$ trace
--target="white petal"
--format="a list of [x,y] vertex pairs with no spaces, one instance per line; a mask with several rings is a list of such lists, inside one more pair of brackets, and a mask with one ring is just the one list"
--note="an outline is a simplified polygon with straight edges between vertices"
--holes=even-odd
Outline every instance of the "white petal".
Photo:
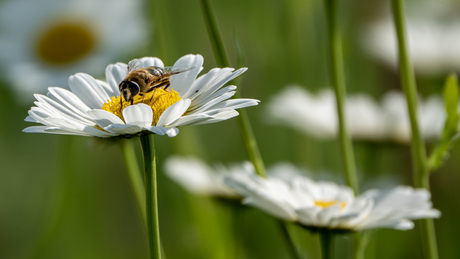
[[357,227],[356,230],[362,230],[376,228],[390,228],[400,230],[406,230],[411,229],[414,227],[414,223],[412,221],[404,219],[400,219],[396,220],[387,222],[377,222],[373,224],[368,224]]
[[211,107],[219,103],[232,97],[235,93],[236,92],[232,91],[219,96],[211,100],[207,103],[199,108],[191,112],[191,114],[200,113],[200,112],[204,112],[210,108]]
[[65,107],[57,102],[46,96],[35,94],[35,98],[40,102],[36,102],[37,106],[42,108],[55,116],[59,118],[63,118],[69,120],[73,120],[79,123],[91,126],[92,126],[96,125],[91,121],[79,115]]
[[306,226],[318,226],[318,214],[321,210],[320,208],[316,207],[310,207],[308,208],[304,208],[296,210],[297,215],[298,213],[299,221],[300,223]]
[[[205,98],[211,94],[219,88],[222,87],[222,84],[218,84],[222,79],[226,78],[231,75],[234,70],[234,68],[214,68],[207,73],[212,75],[210,76],[203,76],[198,79],[204,78],[200,80],[203,85],[199,90],[192,93],[190,98],[193,100],[197,100],[199,101]],[[209,90],[214,88],[214,91]]]
[[199,123],[213,118],[214,117],[204,114],[200,114],[196,115],[188,115],[180,117],[180,118],[173,123],[169,124],[169,126],[177,127],[182,126],[191,125]]
[[183,99],[187,98],[194,99],[193,96],[197,96],[198,94],[204,86],[210,82],[221,69],[219,68],[216,68],[212,69],[207,73],[201,76],[195,80],[190,88],[185,94],[181,95]]
[[251,99],[239,98],[237,99],[227,100],[219,103],[209,108],[209,110],[215,109],[226,108],[238,109],[253,106],[257,106],[260,101],[255,99]]
[[48,127],[46,126],[30,126],[32,127],[28,127],[22,130],[22,132],[27,133],[46,133],[45,130]]
[[178,135],[179,131],[179,129],[172,127],[168,128],[167,127],[166,135],[167,133],[168,137],[174,137]]
[[100,135],[96,135],[88,133],[83,131],[75,130],[64,129],[57,127],[48,127],[43,131],[45,131],[44,133],[54,134],[63,135],[74,135],[81,136],[94,137],[94,136],[106,138],[111,136]]
[[158,135],[167,135],[170,137],[175,137],[179,132],[178,128],[170,127],[152,126],[150,127],[146,127],[148,130]]
[[201,101],[195,100],[193,101],[190,109],[195,109],[198,107],[208,103],[209,102],[215,98],[229,92],[236,90],[236,86],[231,85],[223,88],[211,95],[206,98],[202,99]]
[[90,117],[102,128],[104,128],[112,124],[124,124],[124,122],[117,116],[107,111],[98,109],[96,109],[87,112]]
[[194,55],[190,54],[182,57],[175,63],[173,67],[184,66],[188,66],[195,65],[196,67],[189,71],[175,75],[171,76],[171,88],[178,92],[181,96],[187,92],[192,85],[196,78],[199,72],[201,71],[203,63],[203,57],[200,55]]
[[147,129],[155,134],[160,135],[165,135],[167,127],[166,129],[166,127],[152,126],[150,127],[146,127],[146,129]]
[[164,65],[161,59],[154,57],[144,57],[139,60],[143,63],[144,68],[145,67],[149,67],[151,66],[160,67],[164,67]]
[[32,109],[28,111],[29,117],[31,117],[34,121],[42,124],[48,126],[55,126],[54,124],[50,124],[46,119],[46,118],[51,117],[54,117],[42,109],[38,108],[39,109]]
[[[194,101],[199,101],[203,99],[206,99],[207,97],[215,92],[227,83],[243,73],[248,69],[246,68],[242,68],[237,70],[232,73],[230,73],[223,78],[209,86],[203,87],[202,91],[199,91],[194,99]],[[233,69],[229,70],[232,71]],[[221,69],[224,70],[226,69]]]
[[214,172],[213,169],[199,159],[192,158],[178,157],[170,157],[164,164],[165,174],[188,191],[192,193],[201,195],[210,196],[214,194],[213,191],[217,184],[213,177]]
[[222,110],[214,110],[203,113],[204,114],[211,115],[212,117],[212,119],[206,120],[202,122],[196,123],[194,124],[197,125],[214,123],[230,119],[231,118],[238,116],[239,114],[236,110],[230,109],[224,109]]
[[158,122],[156,126],[165,126],[170,124],[174,122],[178,119],[186,112],[189,107],[191,103],[191,99],[185,99],[177,102],[171,106],[166,109],[160,117]]
[[359,197],[352,202],[346,205],[346,206],[341,212],[340,221],[339,223],[340,227],[352,229],[366,221],[368,219],[369,215],[373,208],[374,203],[373,200],[368,199]]
[[94,78],[90,75],[85,73],[77,73],[75,76],[82,78],[86,83],[90,85],[90,86],[104,102],[110,98],[108,94],[105,89],[105,87],[100,84],[101,80],[98,80]]
[[70,77],[69,78],[69,86],[72,92],[77,96],[89,107],[93,109],[100,109],[105,101],[109,99],[109,97],[102,87],[97,83],[95,79],[88,75],[83,73],[79,73]]
[[289,221],[297,221],[298,217],[293,208],[287,204],[282,202],[278,202],[270,200],[265,197],[257,196],[251,196],[243,199],[243,204],[252,206],[262,210],[268,213],[273,216]]
[[49,87],[48,89],[50,93],[51,94],[57,99],[60,101],[72,110],[81,116],[87,118],[86,112],[90,110],[90,108],[78,98],[75,94],[68,90],[58,87]]
[[77,132],[73,131],[68,131],[58,128],[43,126],[33,126],[31,127],[26,128],[21,132],[30,133],[44,133],[53,134],[70,135],[89,136],[93,136],[89,134],[81,131]]
[[119,95],[119,89],[118,87],[120,83],[127,75],[127,64],[118,62],[120,63],[112,64],[108,65],[105,72],[107,81],[111,87],[113,92],[118,94],[115,95]]
[[117,89],[113,89],[107,82],[97,79],[96,80],[96,81],[104,90],[107,94],[109,98],[112,97],[119,96],[119,90]]
[[319,212],[318,217],[318,222],[319,226],[328,226],[333,218],[337,218],[339,215],[341,209],[341,205],[339,204],[338,204],[323,209],[323,210]]
[[26,122],[30,122],[37,123],[38,121],[34,119],[30,116],[28,116],[23,120]]
[[134,134],[139,132],[143,130],[142,129],[140,126],[135,125],[117,124],[113,124],[109,126],[104,128],[106,131],[118,134]]
[[114,134],[102,131],[93,127],[92,127],[79,123],[76,121],[49,117],[51,118],[46,118],[45,120],[49,122],[57,125],[64,130],[67,130],[77,132],[83,131],[93,136],[102,137],[107,137],[114,136]]
[[52,117],[49,117],[44,119],[45,120],[44,124],[47,125],[57,126],[61,128],[73,131],[82,131],[84,125],[76,123],[77,122],[72,121],[68,121],[64,119]]
[[152,108],[145,104],[141,103],[140,104],[134,105],[129,106],[122,111],[124,120],[125,118],[126,124],[137,125],[141,127],[150,127],[152,124],[153,117],[153,113]]

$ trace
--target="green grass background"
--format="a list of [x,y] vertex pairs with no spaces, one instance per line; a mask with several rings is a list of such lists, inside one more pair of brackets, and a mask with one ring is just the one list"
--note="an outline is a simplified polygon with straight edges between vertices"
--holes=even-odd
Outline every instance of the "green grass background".
[[[131,192],[119,146],[114,142],[90,138],[40,134],[25,134],[20,131],[31,124],[23,121],[30,106],[20,106],[4,81],[0,91],[0,258],[148,258],[147,239]],[[338,142],[316,140],[283,127],[269,125],[265,110],[266,103],[287,85],[298,84],[312,91],[328,86],[328,74],[323,3],[319,0],[215,1],[213,5],[232,65],[236,67],[236,55],[232,42],[233,31],[237,31],[245,51],[247,71],[241,84],[242,96],[261,100],[261,105],[247,109],[263,158],[268,166],[280,161],[289,161],[311,169],[313,177],[334,179],[343,182]],[[164,250],[168,259],[181,258],[289,258],[274,221],[270,216],[251,208],[239,208],[235,203],[190,195],[162,174],[163,164],[168,156],[175,154],[194,154],[209,162],[239,162],[247,159],[236,124],[236,119],[217,124],[185,127],[175,139],[155,135],[159,174],[158,180],[161,234]],[[191,53],[204,55],[204,73],[216,66],[198,0],[149,1],[145,10],[155,28],[150,50],[138,56],[160,56],[168,66],[183,55]],[[398,74],[372,60],[362,49],[359,36],[362,26],[374,19],[386,1],[348,0],[341,3],[344,55],[348,93],[364,92],[378,98],[386,91],[400,88]],[[452,149],[450,160],[431,179],[434,206],[442,211],[442,218],[435,220],[440,258],[460,258],[460,248],[457,244],[460,239],[460,202],[458,198],[459,172],[459,147]],[[383,185],[387,182],[410,185],[412,181],[409,146],[395,144],[354,142],[361,189]],[[417,227],[412,231],[376,230],[366,252],[367,258],[421,258],[422,248]],[[306,258],[319,258],[318,237],[292,224],[289,229]],[[442,92],[443,78],[416,77],[421,95]],[[348,236],[337,239],[337,259],[350,257],[352,243]],[[102,76],[105,68],[101,67],[93,76]],[[139,155],[139,140],[133,139]],[[126,57],[125,62],[134,57]]]

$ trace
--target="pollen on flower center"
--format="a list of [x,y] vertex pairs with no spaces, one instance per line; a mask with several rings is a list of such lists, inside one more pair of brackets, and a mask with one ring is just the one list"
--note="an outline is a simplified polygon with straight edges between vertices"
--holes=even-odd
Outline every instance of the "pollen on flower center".
[[[166,91],[162,89],[158,89],[149,93],[145,94],[145,98],[139,95],[134,96],[133,100],[133,104],[143,103],[148,105],[152,108],[153,112],[153,117],[152,126],[156,125],[160,117],[164,111],[175,103],[181,100],[179,93],[172,89]],[[113,97],[105,103],[103,104],[102,109],[103,110],[110,112],[114,114],[124,121],[122,114],[122,110],[132,104],[123,100],[121,109],[120,102],[120,96],[116,96],[118,97]]]
[[96,42],[95,35],[92,29],[89,27],[77,22],[63,22],[53,25],[41,32],[36,41],[36,52],[38,57],[45,62],[54,65],[63,65],[77,61],[93,50]]
[[346,202],[338,201],[314,201],[316,207],[317,206],[323,208],[325,208],[333,206],[337,204],[339,204],[341,205],[341,209],[344,209],[346,205]]

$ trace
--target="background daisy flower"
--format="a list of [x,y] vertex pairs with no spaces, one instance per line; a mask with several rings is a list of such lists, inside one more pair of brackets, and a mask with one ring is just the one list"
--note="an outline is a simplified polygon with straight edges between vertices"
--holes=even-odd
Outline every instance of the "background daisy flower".
[[[459,7],[457,1],[418,1],[414,2],[408,1],[407,14],[407,25],[409,49],[413,60],[415,71],[426,76],[431,76],[442,75],[454,71],[459,71],[460,48],[457,43],[460,38],[459,27],[460,29],[460,20],[458,16]],[[398,69],[396,33],[394,28],[393,16],[389,5],[384,8],[379,8],[386,11],[376,21],[369,25],[365,26],[362,35],[364,49],[379,61],[395,70]]]
[[[252,99],[229,99],[235,94],[236,86],[223,86],[248,69],[242,68],[235,71],[231,68],[215,68],[198,78],[196,77],[202,69],[203,59],[202,55],[186,55],[178,60],[173,66],[178,67],[194,66],[192,70],[172,76],[170,90],[157,89],[142,97],[138,95],[134,97],[134,106],[122,100],[117,86],[126,76],[128,72],[126,64],[122,63],[110,64],[106,69],[107,82],[95,79],[88,74],[80,73],[74,75],[69,78],[70,91],[59,87],[50,87],[47,96],[35,94],[36,106],[31,108],[25,121],[40,123],[45,126],[31,126],[22,131],[29,133],[41,133],[64,134],[101,137],[105,138],[121,136],[131,137],[144,132],[148,132],[172,137],[177,135],[179,126],[213,123],[229,119],[238,115],[237,109],[257,105],[259,101]],[[163,63],[159,58],[145,57],[140,60],[144,67],[153,66],[164,67]]]
[[113,1],[103,0],[45,0],[41,1],[27,0],[8,0],[0,3],[0,55],[2,72],[11,87],[16,93],[20,100],[30,101],[31,93],[44,92],[49,85],[65,85],[68,77],[76,71],[80,71],[88,73],[102,73],[101,67],[145,46],[149,38],[148,27],[142,12],[142,2],[138,0],[117,0]]
[[[346,102],[346,115],[348,129],[353,139],[372,141],[392,141],[402,143],[409,143],[411,138],[411,131],[408,113],[404,112],[407,108],[406,100],[402,92],[390,91],[383,96],[380,104],[370,96],[363,94],[353,94],[348,96]],[[338,120],[336,112],[335,94],[329,89],[321,90],[318,94],[313,94],[300,87],[294,86],[287,88],[277,95],[268,103],[267,112],[270,118],[268,122],[274,124],[284,125],[317,138],[332,139],[338,135]],[[434,95],[424,99],[419,99],[419,118],[421,131],[425,139],[432,140],[440,138],[444,126],[446,115],[443,101],[440,96]]]
[[406,186],[400,186],[386,190],[369,190],[356,197],[350,187],[338,185],[332,182],[316,182],[299,174],[299,170],[292,166],[282,166],[271,169],[271,176],[266,179],[259,177],[254,173],[226,176],[224,181],[243,197],[243,203],[261,210],[277,218],[298,223],[306,227],[334,229],[344,231],[357,231],[375,228],[391,228],[401,230],[414,228],[413,219],[430,218],[440,218],[440,212],[432,207],[430,200],[430,193],[424,189],[416,189]]
[[238,198],[240,196],[224,183],[224,177],[228,175],[239,174],[246,174],[249,172],[254,171],[253,165],[248,162],[233,165],[226,167],[220,164],[215,165],[211,167],[202,161],[196,158],[174,156],[167,159],[164,166],[164,170],[167,176],[191,193],[206,196],[210,196],[230,198]]

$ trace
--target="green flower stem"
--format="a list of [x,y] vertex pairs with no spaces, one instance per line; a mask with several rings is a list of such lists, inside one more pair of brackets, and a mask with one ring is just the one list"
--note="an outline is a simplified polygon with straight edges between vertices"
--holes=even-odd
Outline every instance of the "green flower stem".
[[[346,126],[345,110],[346,90],[344,72],[344,68],[342,56],[341,33],[338,24],[338,4],[336,0],[325,0],[325,5],[327,24],[328,43],[330,63],[330,71],[331,81],[335,89],[337,110],[339,121],[339,135],[340,139],[342,156],[347,184],[353,189],[356,196],[359,192],[354,154],[354,152],[351,139]],[[324,240],[330,234],[321,233],[323,253],[323,258],[332,258],[332,255],[326,254],[325,242],[329,240]],[[359,248],[362,241],[361,234],[357,234],[355,237],[355,243]],[[363,250],[354,250],[354,258],[359,258]],[[327,248],[327,251],[334,248]]]
[[[249,119],[245,110],[240,110],[239,112],[238,121],[239,129],[244,145],[249,157],[255,168],[256,173],[260,176],[266,177],[266,172],[263,160],[260,153]],[[216,60],[218,66],[223,67],[230,67],[220,32],[218,28],[217,22],[209,0],[202,0],[201,3],[206,25],[208,30],[208,34],[213,48]]]
[[260,176],[266,177],[266,173],[265,166],[260,153],[249,119],[247,114],[245,110],[239,110],[240,115],[237,118],[238,122],[238,126],[244,145],[249,157],[255,168],[256,173]]
[[144,158],[145,186],[146,207],[147,213],[147,225],[149,241],[150,255],[150,259],[161,259],[160,233],[159,230],[158,204],[157,193],[157,185],[156,162],[153,137],[153,134],[147,134],[140,137],[141,144]]
[[371,258],[365,256],[365,252],[371,236],[372,234],[372,230],[368,230],[366,231],[354,233],[354,259],[369,259]]
[[[266,173],[265,166],[258,147],[250,122],[245,110],[239,110],[238,123],[240,134],[249,157],[255,168],[257,174],[262,177],[266,177]],[[202,8],[211,43],[213,47],[214,52],[218,66],[223,67],[229,67],[230,65],[225,50],[221,35],[217,25],[217,21],[211,6],[209,0],[201,0]],[[285,238],[288,250],[293,259],[300,259],[295,249],[292,241],[283,222],[279,221],[280,228],[284,238]],[[243,61],[242,54],[242,50],[240,45],[237,45],[237,51],[239,55],[239,61]],[[237,92],[237,97],[240,95]]]
[[355,194],[358,194],[358,185],[352,143],[346,127],[345,110],[344,106],[345,104],[346,93],[342,53],[341,37],[340,30],[338,26],[338,5],[336,0],[325,0],[328,38],[329,42],[329,55],[331,67],[330,74],[332,83],[335,89],[339,122],[339,131],[343,161],[346,175],[347,184],[354,190]]
[[229,67],[229,61],[226,54],[225,49],[220,32],[218,27],[216,18],[209,0],[202,0],[201,3],[206,25],[216,60],[217,65],[221,67]]
[[[405,19],[404,4],[403,0],[392,0],[394,19],[397,34],[399,53],[399,63],[401,83],[406,96],[412,132],[412,139],[411,143],[412,155],[412,162],[414,181],[414,187],[429,189],[429,171],[427,166],[425,144],[420,132],[417,120],[417,92],[415,78],[413,68],[408,55],[405,32]],[[432,219],[423,219],[421,226],[422,238],[425,256],[427,258],[434,259],[438,259],[438,254],[435,234],[434,223]]]
[[281,220],[276,219],[276,221],[282,234],[284,238],[285,244],[287,248],[289,254],[292,259],[301,259],[301,257],[297,251],[297,250],[293,241],[289,234],[287,227],[287,223]]
[[320,239],[321,247],[322,259],[333,259],[334,257],[335,248],[334,243],[334,238],[335,238],[334,234],[327,230],[325,231],[320,232]]
[[417,92],[414,73],[408,54],[406,46],[404,15],[404,8],[403,1],[399,0],[392,0],[394,16],[398,40],[399,54],[399,62],[401,81],[402,86],[406,96],[412,131],[412,158],[414,170],[415,184],[419,187],[428,188],[428,181],[425,181],[428,175],[427,167],[425,162],[426,158],[426,152],[423,138],[421,136],[417,120]]
[[121,148],[127,169],[128,173],[129,180],[131,185],[141,217],[145,226],[147,226],[146,206],[145,192],[144,185],[140,169],[137,161],[134,147],[131,141],[123,139],[120,143]]

